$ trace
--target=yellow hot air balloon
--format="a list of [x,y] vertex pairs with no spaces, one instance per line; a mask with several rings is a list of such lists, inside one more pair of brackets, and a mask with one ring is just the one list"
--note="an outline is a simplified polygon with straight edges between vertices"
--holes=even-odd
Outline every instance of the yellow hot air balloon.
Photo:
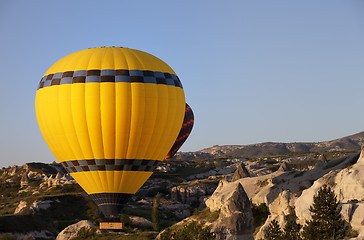
[[128,48],[114,47],[101,47],[88,49],[73,53],[61,59],[48,69],[41,80],[36,95],[35,106],[38,123],[43,136],[52,152],[70,174],[98,205],[103,214],[110,217],[118,215],[126,202],[144,183],[151,175],[158,162],[163,160],[177,138],[183,122],[185,111],[185,100],[184,93],[181,83],[176,74],[166,63],[154,56],[144,52]]

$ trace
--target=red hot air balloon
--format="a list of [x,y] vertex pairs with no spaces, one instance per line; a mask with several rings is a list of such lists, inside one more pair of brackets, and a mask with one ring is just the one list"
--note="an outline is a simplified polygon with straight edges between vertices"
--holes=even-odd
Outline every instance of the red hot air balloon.
[[186,103],[185,114],[183,124],[180,131],[178,136],[174,144],[167,155],[166,155],[165,159],[168,159],[173,158],[173,157],[175,154],[180,148],[184,143],[190,134],[192,130],[194,122],[194,115],[192,110],[190,106]]

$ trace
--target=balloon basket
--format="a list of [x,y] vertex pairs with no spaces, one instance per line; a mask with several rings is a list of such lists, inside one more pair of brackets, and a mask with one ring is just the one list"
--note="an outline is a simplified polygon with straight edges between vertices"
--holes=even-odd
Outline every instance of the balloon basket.
[[99,228],[102,229],[122,229],[124,228],[124,224],[121,222],[100,222],[99,224]]

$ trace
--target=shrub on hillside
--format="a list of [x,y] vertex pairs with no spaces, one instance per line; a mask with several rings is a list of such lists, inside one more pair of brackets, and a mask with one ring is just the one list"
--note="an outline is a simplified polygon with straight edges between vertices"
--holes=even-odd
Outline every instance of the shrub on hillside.
[[163,240],[192,240],[190,239],[199,240],[215,240],[216,236],[212,231],[211,233],[211,228],[207,226],[204,226],[204,224],[193,221],[182,227],[173,231],[169,228],[167,229],[161,234],[160,239]]

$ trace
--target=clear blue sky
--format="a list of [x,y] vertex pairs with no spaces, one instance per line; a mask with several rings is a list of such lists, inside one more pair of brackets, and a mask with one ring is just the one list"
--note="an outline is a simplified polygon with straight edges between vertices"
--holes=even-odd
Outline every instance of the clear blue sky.
[[0,167],[34,161],[49,162],[56,160],[44,141],[37,124],[34,108],[35,92],[40,79],[47,69],[59,59],[73,52],[96,46],[122,46],[146,51],[164,60],[176,71],[184,86],[187,101],[195,113],[195,125],[192,133],[181,151],[196,151],[213,145],[246,144],[269,141],[285,142],[302,141],[325,141],[364,131],[364,0],[320,0],[292,1],[288,0],[236,1],[74,1],[30,1],[0,0],[0,64],[1,70]]

